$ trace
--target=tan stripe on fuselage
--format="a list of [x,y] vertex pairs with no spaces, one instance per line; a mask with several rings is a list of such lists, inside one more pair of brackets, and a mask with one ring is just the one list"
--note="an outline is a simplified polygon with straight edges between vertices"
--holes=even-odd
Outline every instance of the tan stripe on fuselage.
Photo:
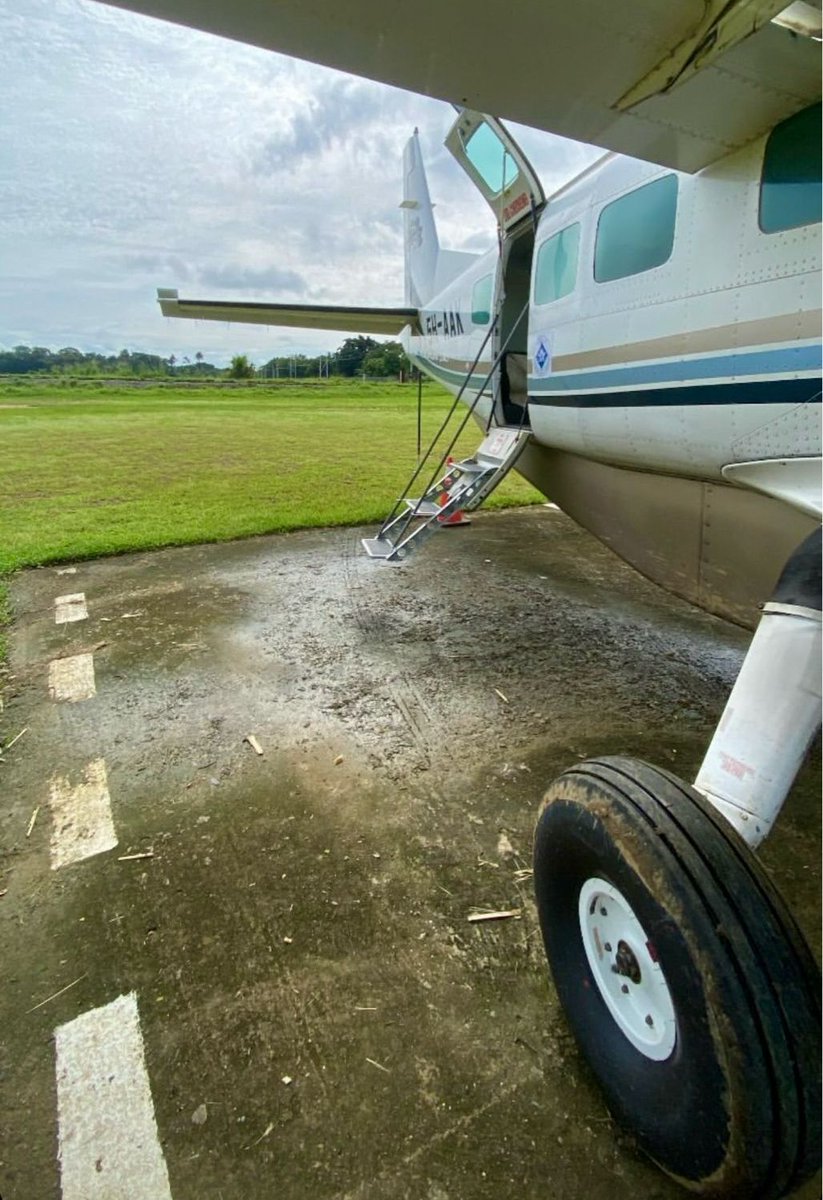
[[571,370],[693,354],[755,347],[780,342],[791,342],[820,336],[821,322],[821,309],[685,332],[659,338],[555,356],[553,360],[553,371]]

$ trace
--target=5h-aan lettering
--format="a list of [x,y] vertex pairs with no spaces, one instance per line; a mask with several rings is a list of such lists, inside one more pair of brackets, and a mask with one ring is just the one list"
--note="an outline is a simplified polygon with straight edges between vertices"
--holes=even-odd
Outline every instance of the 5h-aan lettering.
[[465,333],[460,313],[445,310],[441,313],[433,313],[425,315],[425,331],[427,335],[437,335],[451,337]]

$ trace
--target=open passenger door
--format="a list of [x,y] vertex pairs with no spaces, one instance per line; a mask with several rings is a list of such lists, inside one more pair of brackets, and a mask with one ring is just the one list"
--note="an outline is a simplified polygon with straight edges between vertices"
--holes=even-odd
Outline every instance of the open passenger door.
[[500,227],[505,232],[542,205],[545,198],[539,179],[520,148],[499,120],[493,117],[463,108],[445,140],[445,146],[475,184],[491,208]]

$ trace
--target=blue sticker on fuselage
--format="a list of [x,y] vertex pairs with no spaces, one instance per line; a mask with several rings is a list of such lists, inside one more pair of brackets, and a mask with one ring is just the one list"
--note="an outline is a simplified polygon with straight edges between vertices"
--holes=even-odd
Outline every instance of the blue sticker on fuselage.
[[551,373],[551,351],[547,336],[539,333],[536,338],[533,356],[534,374],[541,378]]

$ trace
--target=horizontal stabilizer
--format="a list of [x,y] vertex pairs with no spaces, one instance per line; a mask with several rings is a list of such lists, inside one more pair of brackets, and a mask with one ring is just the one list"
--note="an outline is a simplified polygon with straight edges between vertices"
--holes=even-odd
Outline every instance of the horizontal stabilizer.
[[407,326],[411,326],[413,332],[419,332],[418,310],[411,308],[349,307],[345,306],[278,304],[263,302],[241,302],[179,299],[176,289],[158,289],[158,299],[163,315],[170,317],[339,331],[366,334],[397,335]]

